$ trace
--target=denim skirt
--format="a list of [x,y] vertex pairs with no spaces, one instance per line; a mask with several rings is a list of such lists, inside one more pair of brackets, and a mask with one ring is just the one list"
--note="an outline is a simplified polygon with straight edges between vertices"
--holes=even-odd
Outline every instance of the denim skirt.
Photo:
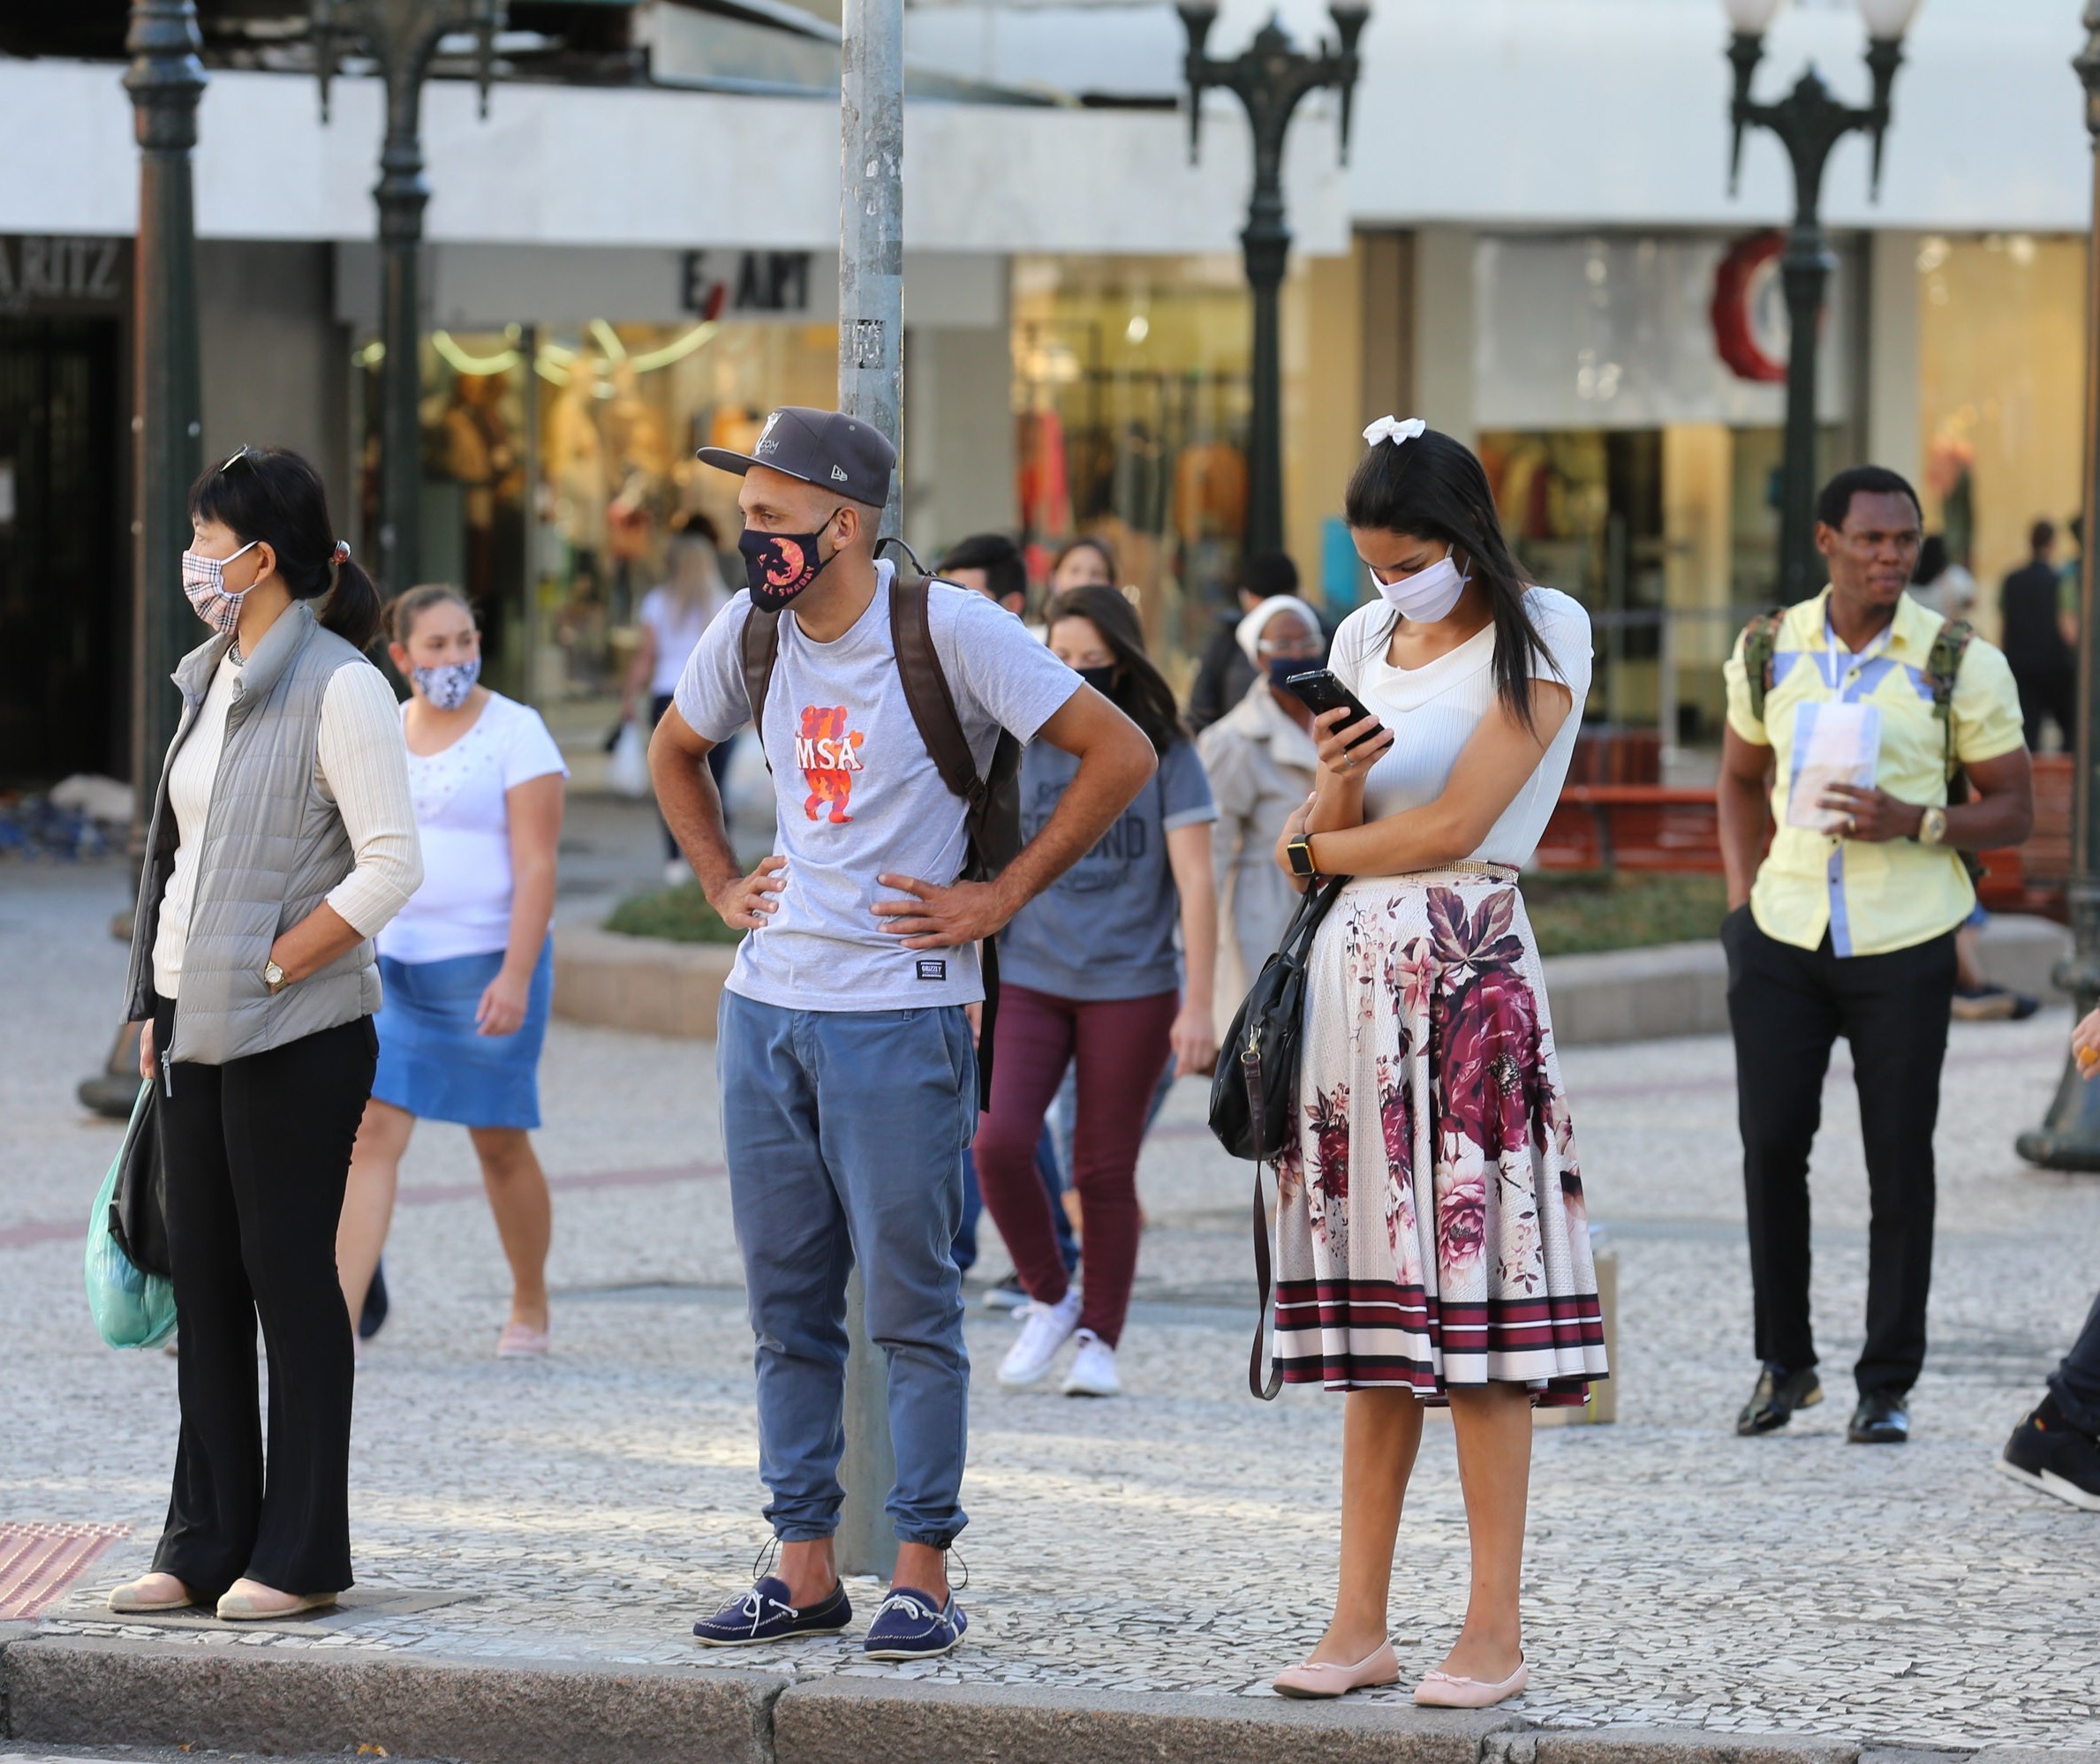
[[474,1015],[484,991],[500,971],[505,956],[501,951],[427,962],[404,963],[381,954],[379,962],[384,1003],[375,1020],[380,1048],[372,1096],[419,1119],[459,1123],[472,1127],[536,1128],[540,1125],[537,1071],[551,1004],[553,971],[551,936],[542,951],[531,984],[525,1021],[509,1037],[487,1037],[478,1033]]

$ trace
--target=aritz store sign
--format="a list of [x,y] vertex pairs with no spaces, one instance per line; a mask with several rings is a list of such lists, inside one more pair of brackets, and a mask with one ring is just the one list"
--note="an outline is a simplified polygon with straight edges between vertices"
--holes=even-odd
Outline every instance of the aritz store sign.
[[807,320],[812,317],[812,253],[806,252],[714,251],[698,250],[684,253],[681,268],[681,303],[685,312],[703,319],[774,319]]
[[74,314],[121,315],[128,306],[132,242],[126,238],[71,236],[0,235],[0,316]]

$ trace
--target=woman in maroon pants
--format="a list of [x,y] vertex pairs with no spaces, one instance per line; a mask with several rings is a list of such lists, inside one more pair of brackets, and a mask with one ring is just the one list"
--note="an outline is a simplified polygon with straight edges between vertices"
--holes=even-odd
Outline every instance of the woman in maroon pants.
[[[1145,655],[1141,628],[1129,602],[1114,588],[1091,584],[1055,596],[1046,612],[1053,652],[1137,722],[1160,754],[1158,772],[1115,825],[1081,861],[1001,932],[992,1104],[979,1123],[974,1150],[982,1193],[1030,1298],[1019,1338],[1001,1366],[1000,1384],[1013,1389],[1037,1384],[1075,1335],[1079,1347],[1062,1386],[1065,1395],[1114,1396],[1122,1391],[1114,1361],[1134,1277],[1140,1226],[1135,1168],[1151,1100],[1170,1056],[1178,1075],[1207,1069],[1215,1057],[1212,989],[1217,931],[1210,841],[1216,811],[1200,758],[1179,720],[1172,691]],[[1056,1244],[1049,1201],[1033,1165],[1043,1116],[1075,1059],[1078,1095],[1071,1179],[1081,1204],[1084,1234],[1084,1292],[1071,1285]],[[1076,768],[1070,758],[1040,743],[1027,750],[1021,774],[1024,833],[1048,819]],[[1186,980],[1175,941],[1179,928]]]

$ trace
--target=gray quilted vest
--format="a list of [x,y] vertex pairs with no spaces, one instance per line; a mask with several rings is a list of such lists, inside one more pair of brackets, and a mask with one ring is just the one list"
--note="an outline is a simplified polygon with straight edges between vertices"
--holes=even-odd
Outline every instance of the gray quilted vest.
[[[271,997],[262,972],[276,937],[307,916],[354,866],[352,847],[336,805],[323,795],[315,774],[319,723],[326,688],[338,667],[370,665],[358,650],[319,624],[309,605],[296,601],[274,624],[237,675],[201,848],[168,1060],[219,1066],[377,1012],[381,994],[372,942],[367,939],[314,975]],[[161,773],[133,927],[126,1021],[140,1021],[153,1014],[154,946],[161,907],[180,834],[168,803],[168,778],[231,638],[215,637],[184,658],[173,675],[185,705]]]

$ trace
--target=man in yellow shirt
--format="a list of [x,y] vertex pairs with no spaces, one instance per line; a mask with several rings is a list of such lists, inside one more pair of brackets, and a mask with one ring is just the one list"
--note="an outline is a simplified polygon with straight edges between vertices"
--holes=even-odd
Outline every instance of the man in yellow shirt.
[[[1759,1380],[1737,1423],[1742,1435],[1772,1431],[1822,1397],[1809,1314],[1810,1219],[1807,1172],[1832,1043],[1841,1034],[1851,1044],[1868,1168],[1871,1213],[1865,1346],[1854,1369],[1859,1398],[1847,1435],[1854,1443],[1901,1443],[1908,1437],[1907,1393],[1924,1361],[1934,1213],[1933,1137],[1955,973],[1954,933],[1976,898],[1960,854],[2021,844],[2032,828],[2032,785],[2017,693],[2003,653],[1982,639],[1939,643],[1945,620],[1905,594],[1923,535],[1916,494],[1896,472],[1866,465],[1840,473],[1819,494],[1816,538],[1831,580],[1824,593],[1788,608],[1772,629],[1753,623],[1725,667],[1729,705],[1718,805],[1730,912],[1723,926],[1737,1066]],[[1950,801],[1949,773],[1958,765],[1967,777],[1967,798]]]

